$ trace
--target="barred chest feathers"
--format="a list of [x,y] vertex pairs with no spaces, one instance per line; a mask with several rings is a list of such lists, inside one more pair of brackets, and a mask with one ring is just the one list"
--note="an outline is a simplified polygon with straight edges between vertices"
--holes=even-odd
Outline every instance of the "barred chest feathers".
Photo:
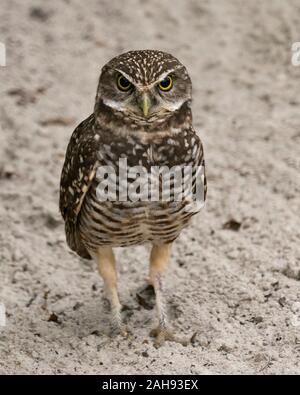
[[[171,168],[180,166],[183,170],[189,164],[192,168],[191,178],[201,177],[197,172],[197,166],[203,165],[203,155],[201,141],[192,129],[188,129],[174,133],[158,133],[153,136],[143,133],[136,133],[129,136],[117,135],[111,140],[111,133],[102,131],[101,135],[95,134],[95,138],[100,140],[99,149],[97,153],[98,163],[97,174],[82,206],[79,221],[79,231],[82,239],[88,250],[93,251],[100,245],[127,246],[151,242],[171,242],[177,238],[183,228],[187,226],[191,217],[195,212],[186,211],[187,200],[176,201],[173,199],[165,200],[162,194],[158,201],[151,201],[151,197],[143,201],[139,200],[135,201],[128,196],[129,185],[135,181],[130,175],[130,169],[137,166],[142,167],[150,174],[153,168],[161,169],[163,167]],[[100,201],[97,188],[104,179],[104,174],[99,170],[112,168],[117,176],[109,181],[116,182],[116,194],[105,201]],[[120,177],[120,169],[124,171],[124,165],[128,166],[127,180],[124,186],[124,179]],[[171,198],[174,192],[175,184],[170,182]],[[121,195],[126,197],[121,202],[119,198]]]

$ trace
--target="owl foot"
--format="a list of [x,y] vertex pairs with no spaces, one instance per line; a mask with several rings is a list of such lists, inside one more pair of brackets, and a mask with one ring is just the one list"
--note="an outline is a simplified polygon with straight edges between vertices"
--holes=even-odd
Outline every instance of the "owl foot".
[[120,336],[126,339],[129,337],[130,333],[126,325],[122,324],[118,325],[114,325],[111,333],[111,337],[116,337]]
[[167,341],[169,341],[182,344],[183,346],[187,346],[188,345],[190,341],[185,339],[178,338],[171,330],[165,328],[157,327],[150,332],[150,337],[155,337],[154,346],[157,348],[161,347]]
[[111,323],[112,327],[112,332],[111,332],[113,337],[118,336],[123,336],[121,337],[126,338],[129,336],[129,332],[126,325],[124,323],[121,314],[121,307],[120,305],[112,309]]

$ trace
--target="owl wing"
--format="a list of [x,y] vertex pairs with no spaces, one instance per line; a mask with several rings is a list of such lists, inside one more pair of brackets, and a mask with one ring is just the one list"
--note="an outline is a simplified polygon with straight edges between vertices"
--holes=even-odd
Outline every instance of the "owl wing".
[[[193,166],[197,169],[193,175],[192,184],[193,188],[192,189],[194,196],[197,196],[197,189],[196,184],[201,185],[201,189],[202,191],[201,196],[201,200],[203,199],[203,204],[206,200],[207,190],[207,183],[205,163],[203,145],[201,140],[192,127],[193,134],[192,137],[193,142],[192,146],[193,154],[195,151],[195,155],[193,155]],[[200,208],[201,206],[201,202],[200,200]],[[197,210],[194,212],[197,213]]]
[[70,248],[78,253],[82,257],[90,259],[90,255],[82,243],[77,228],[77,220],[82,204],[87,193],[96,174],[97,163],[97,150],[99,143],[99,135],[95,134],[94,123],[95,123],[94,116],[93,114],[77,126],[73,133],[67,148],[65,160],[61,174],[59,208],[65,223],[65,228],[67,241]]
[[196,163],[197,166],[201,168],[200,177],[202,177],[203,187],[204,197],[204,201],[206,200],[207,192],[207,182],[206,171],[204,154],[204,150],[202,142],[198,135],[195,132],[196,138],[196,144],[198,145],[199,149],[195,159]]

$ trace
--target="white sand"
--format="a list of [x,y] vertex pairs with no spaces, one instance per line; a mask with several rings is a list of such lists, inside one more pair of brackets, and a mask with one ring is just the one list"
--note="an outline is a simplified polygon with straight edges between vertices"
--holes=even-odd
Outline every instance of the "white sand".
[[[291,43],[300,40],[299,22],[300,8],[298,0],[250,1],[127,1],[97,0],[40,1],[0,0],[0,41],[7,45],[7,67],[0,67],[0,300],[7,308],[7,326],[0,329],[0,373],[299,373],[300,335],[296,312],[300,296],[299,198],[300,92],[299,87],[300,69],[291,65]],[[67,249],[64,239],[63,223],[58,212],[59,178],[67,143],[75,126],[91,113],[100,69],[111,57],[127,50],[144,48],[162,49],[173,53],[188,67],[194,84],[194,123],[205,145],[209,188],[207,207],[176,243],[167,282],[168,300],[176,332],[188,335],[198,332],[194,344],[187,347],[169,343],[157,351],[147,333],[156,323],[155,312],[139,306],[135,294],[144,285],[147,268],[148,252],[143,247],[118,251],[121,299],[126,306],[125,316],[134,335],[131,340],[109,339],[109,311],[103,303],[102,282],[93,263],[81,260]],[[232,219],[242,223],[239,231],[223,229],[223,224]],[[47,322],[52,312],[60,322]]]

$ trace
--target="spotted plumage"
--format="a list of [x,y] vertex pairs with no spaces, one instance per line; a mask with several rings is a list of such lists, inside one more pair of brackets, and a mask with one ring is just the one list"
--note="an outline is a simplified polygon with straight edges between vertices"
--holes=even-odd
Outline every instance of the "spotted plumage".
[[[159,198],[153,201],[149,199],[132,201],[123,186],[120,173],[119,160],[125,159],[128,167],[141,166],[149,173],[155,168],[172,168],[179,167],[182,174],[186,166],[191,166],[192,170],[191,176],[192,190],[196,189],[196,181],[201,177],[203,188],[203,202],[206,196],[206,184],[203,148],[201,142],[192,125],[191,100],[191,81],[185,68],[174,56],[158,51],[131,51],[113,59],[103,67],[98,86],[94,112],[75,129],[68,146],[61,177],[60,202],[60,210],[64,219],[67,241],[71,249],[84,258],[95,258],[98,262],[100,272],[108,288],[116,325],[121,329],[120,306],[116,286],[116,276],[112,248],[148,243],[153,245],[150,261],[150,280],[156,290],[159,319],[158,343],[175,339],[167,329],[165,313],[162,308],[161,293],[161,276],[168,260],[170,245],[188,224],[191,218],[198,210],[186,210],[191,200],[185,196],[180,200],[164,199],[163,184],[159,175]],[[116,175],[116,194],[114,198],[106,201],[99,200],[97,189],[103,178],[99,172],[104,166],[112,168]],[[172,178],[170,196],[174,198],[176,189]],[[120,199],[124,194],[128,197],[125,201]]]

